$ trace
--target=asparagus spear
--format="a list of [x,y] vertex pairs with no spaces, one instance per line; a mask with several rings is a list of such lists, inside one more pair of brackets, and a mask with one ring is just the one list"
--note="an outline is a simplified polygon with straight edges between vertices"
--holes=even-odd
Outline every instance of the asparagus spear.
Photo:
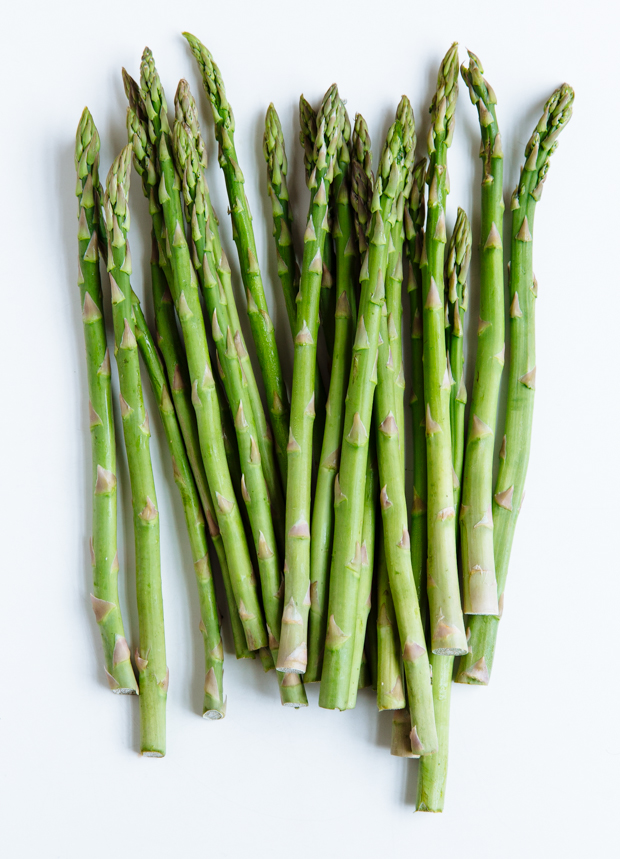
[[358,688],[363,688],[369,684],[366,659],[364,650],[367,624],[371,603],[372,582],[374,566],[376,523],[376,504],[379,492],[376,450],[373,433],[370,444],[368,467],[365,486],[360,570],[354,636],[355,640],[353,654],[351,678],[349,692],[348,709],[353,709],[356,704]]
[[460,602],[456,548],[449,407],[451,382],[446,360],[444,322],[444,292],[443,269],[446,238],[445,219],[447,189],[447,152],[452,140],[455,122],[454,113],[458,90],[458,56],[456,42],[449,50],[440,67],[437,88],[431,107],[431,126],[428,142],[430,156],[428,205],[424,253],[420,263],[423,285],[423,353],[426,414],[428,499],[427,504],[428,558],[427,567],[427,591],[430,614],[431,648],[436,653],[459,654],[468,652]]
[[159,541],[159,516],[149,448],[149,422],[143,403],[138,351],[133,322],[130,279],[131,259],[127,237],[130,219],[128,202],[132,148],[130,143],[114,161],[107,178],[104,207],[108,241],[108,269],[110,277],[117,364],[120,384],[121,412],[132,494],[136,564],[136,581],[140,638],[136,661],[139,672],[141,736],[141,751],[146,756],[163,757],[166,749],[166,701],[168,685],[164,632]]
[[271,199],[275,238],[277,251],[278,273],[281,284],[292,334],[294,337],[296,314],[296,300],[299,287],[299,268],[297,264],[292,238],[292,218],[288,190],[286,180],[288,167],[281,124],[274,105],[270,104],[266,116],[263,149],[268,168],[269,184],[268,191]]
[[[205,216],[208,222],[213,246],[213,256],[217,265],[217,274],[224,292],[236,347],[243,370],[258,432],[257,441],[261,458],[261,463],[269,494],[273,515],[276,538],[282,550],[284,541],[284,499],[275,460],[271,432],[267,422],[262,401],[239,320],[237,308],[232,286],[230,267],[221,244],[218,226],[219,222],[215,213],[205,179],[205,188],[204,201],[206,209]],[[198,153],[203,167],[207,166],[206,149],[200,133],[196,104],[186,81],[182,80],[179,84],[175,98],[175,113],[177,120],[184,123]]]
[[335,477],[338,465],[344,418],[344,401],[351,360],[351,349],[355,330],[356,306],[354,286],[356,257],[353,240],[354,228],[349,196],[349,151],[350,125],[345,113],[343,136],[338,151],[331,197],[335,202],[336,225],[334,231],[336,254],[336,276],[335,291],[338,295],[335,317],[334,342],[328,404],[315,491],[311,531],[311,580],[308,640],[308,662],[305,678],[307,682],[320,680],[327,621],[327,607],[329,572],[332,549],[334,518],[333,498]]
[[[405,694],[401,674],[401,664],[399,648],[399,635],[387,568],[384,545],[383,526],[379,523],[380,540],[378,553],[377,584],[378,605],[377,622],[377,645],[378,655],[377,678],[377,706],[379,710],[399,710],[405,707]],[[408,748],[411,752],[411,742]],[[408,736],[412,727],[409,727]]]
[[327,632],[322,680],[319,701],[320,706],[333,709],[346,709],[352,666],[355,617],[361,556],[363,509],[363,492],[368,454],[368,442],[376,377],[376,368],[381,313],[385,298],[384,278],[387,264],[390,228],[395,202],[405,183],[411,149],[411,138],[404,135],[412,132],[397,119],[390,129],[382,154],[371,206],[372,214],[369,245],[360,274],[362,289],[346,403],[340,471],[335,484],[335,512],[334,549],[331,569]]
[[[137,141],[139,156],[147,139],[156,154],[160,178],[157,191],[152,190],[162,208],[165,228],[164,245],[171,250],[169,255],[173,276],[169,284],[182,328],[187,354],[193,405],[196,412],[201,451],[209,486],[215,496],[218,525],[224,542],[235,600],[245,631],[248,648],[255,651],[268,644],[253,572],[240,514],[228,468],[222,435],[220,412],[208,350],[197,279],[182,226],[183,218],[180,191],[181,183],[172,161],[166,101],[151,53],[147,47],[141,66],[141,92],[130,91],[132,114],[128,118],[128,126],[134,130],[133,139]],[[153,178],[157,183],[157,174]]]
[[111,689],[118,694],[136,694],[138,689],[125,636],[118,595],[118,559],[116,541],[117,518],[116,459],[109,354],[106,335],[99,265],[99,230],[101,223],[98,170],[100,141],[91,113],[85,107],[76,133],[75,162],[77,177],[76,194],[78,198],[78,280],[82,307],[88,386],[93,475],[93,528],[90,546],[93,571],[93,592],[91,602],[100,631],[104,653],[106,676]]
[[[536,370],[534,312],[538,287],[532,268],[533,230],[535,207],[541,196],[548,170],[550,157],[557,147],[557,138],[572,116],[574,92],[570,86],[563,84],[550,97],[525,151],[526,158],[518,185],[512,197],[510,312],[510,362],[505,432],[500,452],[500,463],[493,501],[492,513],[494,526],[493,540],[500,613],[503,607],[503,598],[514,531],[521,506],[530,450]],[[469,652],[461,660],[456,682],[488,685],[492,668],[499,617],[491,615],[469,617]]]
[[467,400],[467,394],[464,369],[465,365],[463,349],[464,316],[467,308],[467,277],[471,255],[472,236],[470,223],[464,211],[459,208],[456,222],[449,245],[446,262],[446,279],[448,286],[446,294],[446,305],[449,321],[447,332],[447,342],[451,373],[450,408],[454,498],[455,510],[459,509],[463,476],[463,456],[465,444],[465,408]]
[[448,761],[449,727],[450,705],[454,655],[431,654],[433,704],[438,740],[438,748],[434,755],[426,755],[421,758],[418,774],[418,786],[416,807],[418,811],[443,812],[446,785]]
[[277,456],[283,482],[286,487],[287,463],[286,447],[288,441],[289,419],[288,398],[282,375],[274,328],[269,315],[259,266],[249,205],[244,190],[244,177],[239,165],[234,142],[234,119],[232,109],[227,100],[223,81],[220,71],[206,47],[193,35],[184,33],[201,72],[205,91],[212,107],[216,136],[219,146],[219,162],[224,172],[233,225],[233,236],[237,245],[242,277],[248,300],[247,309],[253,336],[264,381],[271,414]]
[[342,132],[344,109],[336,88],[332,86],[325,95],[317,118],[318,124],[315,142],[315,165],[310,183],[311,197],[307,228],[304,237],[304,247],[295,338],[290,432],[287,450],[289,477],[286,511],[285,607],[282,619],[282,637],[277,670],[304,674],[307,664],[307,630],[310,601],[310,519],[311,497],[312,441],[315,406],[316,345],[318,334],[318,308],[328,201],[335,163],[335,156]]
[[[257,558],[270,649],[273,661],[277,663],[282,609],[282,595],[280,585],[280,566],[266,483],[263,474],[257,442],[258,432],[241,365],[234,341],[225,292],[221,286],[214,249],[213,234],[217,227],[207,215],[209,208],[207,204],[208,190],[204,178],[201,161],[188,128],[181,120],[178,109],[172,139],[177,163],[183,172],[183,191],[186,207],[187,220],[192,226],[193,252],[202,287],[206,309],[212,321],[211,326],[227,398],[235,418],[235,426],[242,470],[241,487],[250,521],[251,531]],[[300,684],[293,689],[301,698],[299,704],[307,703],[303,689]],[[293,687],[282,687],[285,698]]]
[[504,296],[502,236],[503,226],[503,153],[495,112],[495,94],[482,76],[483,69],[476,55],[469,51],[469,67],[462,66],[462,75],[469,88],[472,101],[478,108],[482,139],[481,152],[483,164],[481,215],[480,306],[475,376],[468,429],[460,526],[463,579],[463,609],[468,614],[496,615],[498,611],[497,592],[493,543],[492,485],[495,432],[500,384],[504,362]]
[[198,589],[200,612],[200,628],[203,635],[205,648],[205,673],[203,717],[213,720],[223,718],[226,711],[226,704],[223,694],[223,665],[224,655],[214,587],[206,540],[205,521],[198,492],[184,444],[162,361],[154,343],[137,297],[132,293],[135,332],[139,350],[148,373],[152,389],[158,405],[172,460],[174,478],[182,499]]
[[422,617],[424,622],[427,614],[426,579],[427,553],[427,518],[426,514],[427,488],[426,447],[423,353],[423,324],[422,277],[420,265],[424,250],[424,227],[425,215],[424,182],[427,166],[426,158],[421,158],[414,167],[411,194],[404,213],[404,218],[409,264],[408,282],[407,287],[410,298],[411,338],[411,367],[412,389],[410,403],[411,407],[414,456],[413,463],[413,501],[411,521],[411,545],[412,567]]

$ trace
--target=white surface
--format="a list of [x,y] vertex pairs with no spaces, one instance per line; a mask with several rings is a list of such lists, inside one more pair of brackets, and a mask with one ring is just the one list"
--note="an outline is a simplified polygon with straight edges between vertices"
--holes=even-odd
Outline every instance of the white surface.
[[[3,134],[2,225],[2,512],[0,767],[1,844],[9,859],[222,856],[351,856],[578,857],[614,854],[620,775],[617,662],[619,581],[617,542],[618,438],[618,183],[617,16],[608,2],[464,3],[340,2],[108,3],[11,4],[2,27]],[[284,123],[292,172],[300,177],[302,160],[295,122],[300,91],[315,103],[335,79],[351,113],[364,112],[377,150],[402,92],[410,95],[424,141],[437,64],[454,38],[477,52],[498,95],[498,116],[506,149],[506,194],[514,187],[525,143],[549,93],[565,79],[577,89],[575,115],[554,158],[536,221],[535,268],[539,283],[537,405],[527,501],[519,521],[492,685],[488,688],[454,686],[448,795],[444,815],[413,815],[417,766],[389,756],[390,716],[377,716],[370,692],[362,693],[357,710],[340,715],[317,708],[317,687],[309,688],[310,708],[299,713],[280,707],[274,677],[263,677],[259,664],[235,663],[227,640],[225,684],[229,703],[227,719],[214,724],[199,719],[203,667],[194,584],[182,513],[159,430],[152,445],[161,513],[164,600],[169,664],[168,755],[163,761],[138,757],[138,700],[112,696],[106,686],[97,629],[89,605],[90,456],[81,322],[75,277],[74,131],[84,104],[90,106],[102,137],[102,174],[125,141],[121,65],[137,76],[143,45],[152,47],[171,104],[178,77],[187,75],[198,97],[211,157],[209,179],[221,216],[225,214],[223,179],[215,160],[210,117],[181,29],[191,29],[209,45],[221,67],[237,121],[237,143],[253,212],[263,272],[276,279],[261,141],[264,110],[273,99]],[[459,205],[476,210],[479,192],[477,116],[463,88],[451,157],[450,224]],[[137,638],[126,467],[121,457],[122,504],[121,587],[130,644]],[[139,293],[147,266],[146,209],[138,181],[134,181],[132,242]],[[300,219],[307,205],[299,180],[292,200]],[[283,303],[275,313],[281,343],[288,337]],[[235,257],[226,218],[222,217],[226,245]]]

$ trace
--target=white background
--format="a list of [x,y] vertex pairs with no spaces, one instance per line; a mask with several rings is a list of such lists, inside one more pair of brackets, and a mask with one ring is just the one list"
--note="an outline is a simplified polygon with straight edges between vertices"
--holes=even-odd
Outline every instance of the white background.
[[[543,857],[613,855],[618,841],[620,738],[617,649],[619,608],[618,519],[618,198],[617,16],[608,2],[463,3],[347,2],[108,2],[14,3],[4,12],[0,54],[3,101],[1,224],[2,349],[0,653],[0,844],[9,859],[100,857],[377,856]],[[102,138],[102,174],[125,141],[121,65],[137,77],[143,45],[151,46],[171,105],[178,78],[187,76],[198,99],[211,158],[209,181],[221,216],[225,211],[223,178],[215,160],[211,119],[182,30],[194,31],[211,49],[222,70],[237,122],[237,145],[254,216],[260,258],[289,376],[288,329],[276,282],[262,145],[262,122],[271,99],[282,117],[290,158],[295,212],[303,221],[307,204],[297,134],[297,100],[302,90],[315,106],[328,85],[336,81],[352,115],[359,109],[368,120],[376,154],[402,92],[410,95],[424,142],[438,62],[454,39],[478,53],[498,97],[498,114],[506,156],[506,195],[514,188],[524,147],[548,94],[565,79],[576,88],[575,114],[555,153],[535,225],[535,269],[539,283],[537,404],[527,500],[518,526],[492,684],[487,688],[454,686],[448,791],[444,815],[413,814],[417,765],[389,755],[390,715],[377,715],[371,692],[363,692],[356,711],[341,714],[318,709],[316,685],[309,689],[310,708],[297,712],[280,707],[274,676],[263,676],[259,662],[235,662],[227,632],[225,684],[229,702],[227,719],[215,724],[201,720],[203,658],[192,570],[182,514],[159,427],[152,445],[161,515],[164,602],[169,666],[168,753],[163,761],[139,757],[138,699],[113,697],[105,681],[99,637],[89,604],[90,460],[82,332],[75,265],[74,131],[85,103],[91,108]],[[460,204],[476,216],[479,195],[478,118],[462,86],[450,171],[449,224]],[[137,640],[128,473],[120,455],[121,595],[132,650]],[[136,180],[132,191],[135,288],[141,294],[148,260],[146,206]],[[235,261],[227,217],[222,217],[225,243]]]

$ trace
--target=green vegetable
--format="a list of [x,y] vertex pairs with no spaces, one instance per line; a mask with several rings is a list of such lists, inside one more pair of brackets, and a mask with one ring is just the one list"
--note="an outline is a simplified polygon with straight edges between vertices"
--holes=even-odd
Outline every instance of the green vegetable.
[[117,365],[119,378],[121,414],[131,487],[136,561],[136,583],[140,637],[136,660],[139,673],[141,740],[141,754],[154,757],[164,757],[166,748],[166,703],[168,680],[165,647],[159,539],[159,516],[149,447],[150,429],[143,401],[137,343],[132,315],[131,258],[127,237],[130,221],[128,205],[132,148],[130,143],[114,161],[107,178],[104,208],[108,240],[107,265],[110,278]]
[[232,109],[227,100],[223,81],[220,71],[207,48],[193,35],[184,33],[201,72],[204,88],[212,108],[216,136],[219,146],[219,162],[224,172],[233,226],[233,237],[237,246],[242,277],[247,294],[247,310],[264,382],[271,415],[277,456],[284,485],[287,479],[287,464],[286,447],[288,439],[289,421],[288,398],[282,374],[273,325],[269,315],[258,260],[251,215],[244,187],[244,177],[239,165],[234,142],[235,125]]
[[289,478],[286,511],[286,548],[284,609],[279,657],[276,667],[280,671],[304,673],[307,665],[307,633],[310,598],[310,524],[313,423],[315,415],[315,384],[319,294],[323,269],[322,257],[326,231],[327,206],[335,167],[335,157],[340,141],[344,119],[344,109],[336,88],[332,86],[325,95],[318,115],[314,154],[315,163],[309,183],[311,198],[308,221],[305,233],[295,339],[290,430],[287,449]]
[[[571,117],[575,91],[564,83],[551,96],[525,150],[526,159],[519,182],[512,199],[510,310],[510,363],[504,439],[500,451],[500,464],[492,506],[494,554],[500,613],[503,607],[503,598],[514,531],[522,502],[530,450],[536,370],[534,313],[538,287],[532,268],[533,232],[535,207],[541,196],[548,170],[550,157],[557,147],[557,139]],[[457,682],[488,685],[494,656],[499,616],[475,616],[468,619],[470,652],[460,661]]]
[[471,99],[478,108],[482,139],[481,152],[483,163],[481,214],[480,303],[475,374],[468,428],[460,525],[463,578],[463,607],[466,614],[497,615],[498,609],[493,540],[492,488],[494,447],[498,400],[504,361],[504,284],[502,239],[503,227],[503,156],[500,136],[495,115],[495,94],[482,76],[483,69],[477,57],[469,51],[469,68],[462,66],[462,75],[469,88]]
[[118,694],[136,694],[138,689],[125,636],[118,594],[117,501],[116,457],[109,352],[107,346],[99,265],[101,216],[100,186],[98,172],[100,140],[90,112],[85,107],[76,133],[75,162],[77,177],[76,194],[78,198],[78,282],[81,300],[89,397],[89,418],[92,453],[93,521],[90,547],[93,572],[93,592],[91,601],[102,639],[106,676],[111,689]]

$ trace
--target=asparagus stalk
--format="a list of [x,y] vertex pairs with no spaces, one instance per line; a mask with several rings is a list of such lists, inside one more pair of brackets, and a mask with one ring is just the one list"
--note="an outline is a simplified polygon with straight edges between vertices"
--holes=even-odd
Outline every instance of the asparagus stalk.
[[355,331],[356,307],[354,284],[356,256],[353,242],[354,228],[348,190],[349,186],[350,158],[349,153],[350,125],[345,113],[343,136],[338,151],[331,197],[335,202],[335,223],[334,234],[336,254],[336,278],[335,291],[338,295],[335,316],[334,342],[328,403],[314,498],[311,534],[310,605],[308,639],[308,664],[304,679],[308,682],[320,680],[327,623],[327,605],[334,522],[334,483],[338,466],[343,427],[346,385],[350,369],[352,344]]
[[336,88],[332,86],[325,95],[318,117],[318,125],[315,143],[315,164],[310,182],[311,198],[307,228],[304,237],[304,247],[295,338],[290,432],[287,450],[289,478],[286,511],[285,607],[282,619],[282,635],[277,670],[304,674],[307,664],[307,630],[310,601],[310,531],[312,444],[315,401],[316,348],[318,333],[318,309],[328,201],[335,163],[335,154],[341,138],[344,109]]
[[[409,758],[417,758],[421,757],[412,751],[411,738],[411,716],[405,704],[404,707],[394,710],[392,723],[391,746],[390,754],[394,756]],[[433,757],[426,755],[422,760],[428,760]]]
[[455,123],[454,113],[458,90],[458,56],[456,42],[449,50],[440,67],[437,88],[431,107],[431,126],[428,142],[430,156],[428,208],[426,225],[424,254],[420,263],[423,285],[423,350],[427,448],[427,528],[428,538],[427,591],[430,614],[431,648],[436,653],[459,654],[468,652],[460,603],[456,548],[449,405],[451,381],[446,359],[444,323],[444,252],[446,240],[445,215],[447,189],[447,152],[452,140]]
[[[188,128],[181,120],[177,111],[172,140],[177,163],[183,172],[183,191],[186,207],[187,220],[192,226],[193,250],[202,288],[206,308],[211,320],[211,326],[227,398],[235,418],[235,426],[242,470],[241,487],[248,514],[258,565],[270,649],[273,661],[277,663],[282,609],[282,594],[280,584],[280,567],[266,483],[263,474],[257,441],[258,431],[232,332],[225,291],[221,287],[214,250],[213,233],[218,227],[206,216],[209,210],[206,201],[208,194],[201,161]],[[300,683],[294,690],[304,698],[300,703],[307,703]],[[282,687],[285,696],[292,687]]]
[[376,503],[379,492],[376,451],[373,434],[371,438],[371,447],[369,453],[368,469],[366,477],[364,501],[364,516],[362,530],[361,558],[354,635],[355,641],[354,646],[351,679],[349,691],[348,709],[353,709],[356,704],[358,689],[370,685],[365,652],[366,630],[371,603],[372,582],[374,566],[376,524]]
[[100,139],[90,112],[85,107],[76,133],[75,162],[77,177],[76,194],[78,198],[78,282],[82,307],[89,400],[89,419],[91,435],[93,494],[93,522],[90,546],[93,571],[93,590],[91,602],[102,640],[106,675],[110,687],[116,694],[136,694],[138,689],[125,636],[118,595],[117,502],[116,458],[109,353],[107,346],[99,265],[99,229],[101,225],[98,172]]
[[503,226],[503,153],[495,112],[495,94],[482,75],[483,69],[476,55],[469,51],[469,67],[462,66],[462,75],[469,88],[472,101],[478,108],[482,139],[481,152],[483,164],[481,215],[480,306],[475,376],[468,429],[460,526],[463,579],[463,609],[468,614],[497,615],[498,607],[493,542],[492,486],[494,442],[500,384],[504,362],[504,293],[502,236]]
[[269,105],[266,116],[263,149],[268,168],[269,185],[268,190],[271,201],[274,226],[274,234],[277,252],[278,273],[285,301],[291,332],[294,337],[296,314],[296,302],[299,286],[299,268],[296,260],[292,237],[292,218],[286,178],[288,169],[283,133],[278,115],[273,104]]
[[421,758],[418,776],[417,811],[443,812],[447,776],[448,758],[450,705],[454,656],[442,654],[431,654],[433,704],[438,740],[437,752],[432,755],[426,755]]
[[574,92],[570,86],[563,84],[550,97],[525,151],[526,158],[518,185],[512,197],[510,312],[510,362],[505,432],[500,452],[500,462],[492,509],[494,527],[493,540],[498,592],[499,612],[497,616],[474,616],[469,619],[469,652],[460,661],[457,682],[487,685],[491,674],[499,619],[503,606],[503,598],[513,537],[522,502],[531,442],[536,368],[535,357],[535,304],[538,288],[532,267],[533,231],[535,207],[541,196],[548,170],[550,157],[558,146],[557,138],[572,116]]
[[470,223],[464,211],[459,208],[456,222],[449,245],[446,262],[446,280],[448,287],[446,294],[446,308],[449,321],[447,332],[447,341],[451,375],[450,408],[454,497],[455,510],[459,510],[463,475],[463,458],[465,443],[465,408],[467,400],[463,346],[464,317],[467,307],[467,277],[471,256],[472,237]]
[[412,390],[410,399],[414,456],[413,461],[413,501],[411,521],[411,545],[412,567],[422,618],[425,622],[427,614],[426,579],[427,555],[427,506],[426,429],[424,388],[422,275],[420,265],[424,250],[424,232],[425,210],[424,185],[427,166],[426,158],[421,158],[414,167],[411,193],[404,214],[404,218],[409,266],[407,289],[410,297],[411,337],[411,368]]
[[360,569],[365,478],[368,455],[368,443],[374,393],[381,313],[385,300],[385,277],[388,255],[390,227],[396,200],[404,187],[411,148],[411,129],[404,127],[398,119],[391,127],[381,156],[380,169],[374,188],[369,244],[360,273],[362,288],[346,403],[340,470],[335,483],[335,511],[334,548],[331,569],[328,620],[323,671],[319,702],[320,706],[332,709],[347,709],[354,643],[354,630]]
[[136,560],[136,581],[140,639],[136,662],[139,672],[141,737],[141,751],[146,756],[163,757],[166,749],[166,704],[168,677],[165,648],[159,541],[159,516],[149,448],[149,423],[143,401],[138,352],[133,320],[130,279],[131,259],[127,237],[130,220],[128,205],[132,148],[130,143],[114,161],[107,178],[104,206],[108,240],[107,265],[110,278],[117,364],[119,377],[122,422],[131,484]]
[[[401,662],[399,648],[399,635],[387,568],[384,545],[383,526],[379,523],[380,540],[379,544],[377,576],[378,609],[377,618],[377,644],[378,656],[377,679],[377,706],[379,710],[399,710],[405,707],[405,694],[401,674]],[[411,742],[408,748],[411,752]],[[409,727],[408,736],[412,727]]]
[[247,293],[247,310],[270,408],[277,457],[283,482],[286,487],[287,463],[286,447],[288,440],[289,418],[288,398],[282,374],[273,325],[269,316],[258,260],[250,210],[244,188],[244,177],[239,165],[234,142],[235,125],[232,109],[227,100],[223,80],[219,69],[207,48],[193,35],[184,33],[200,69],[205,91],[212,107],[216,136],[219,146],[219,162],[224,172],[233,225],[233,236],[237,246],[243,283]]
[[224,655],[213,580],[207,546],[205,522],[200,499],[170,393],[162,360],[154,343],[137,297],[132,293],[135,330],[139,350],[146,368],[154,395],[158,403],[160,414],[172,460],[174,479],[181,495],[197,582],[200,612],[200,628],[204,638],[205,654],[205,673],[203,717],[212,720],[223,718],[226,711],[226,704],[223,693],[223,665]]
[[[208,350],[197,279],[182,226],[183,220],[180,192],[181,182],[172,161],[166,101],[150,50],[145,49],[141,66],[141,92],[130,91],[131,105],[128,124],[137,147],[137,159],[141,156],[148,141],[156,154],[160,178],[157,192],[152,184],[152,193],[162,207],[165,228],[164,245],[171,250],[169,255],[173,276],[169,284],[180,321],[187,352],[193,404],[196,414],[203,463],[211,491],[215,497],[218,524],[224,543],[235,601],[244,627],[248,650],[258,650],[268,644],[242,521],[228,467],[222,434],[220,410]],[[153,181],[157,184],[157,174],[154,170]]]
[[[236,347],[244,374],[258,432],[257,441],[261,458],[261,463],[269,494],[273,515],[276,538],[282,550],[284,541],[284,499],[274,455],[272,435],[266,418],[260,393],[241,328],[232,284],[230,267],[222,247],[218,228],[219,222],[215,213],[205,179],[204,192],[205,217],[208,223],[213,245],[213,256],[217,265],[217,274],[223,289]],[[183,122],[199,155],[202,166],[206,169],[207,163],[206,149],[200,133],[196,104],[186,81],[182,80],[179,84],[175,98],[175,114],[177,122]]]

